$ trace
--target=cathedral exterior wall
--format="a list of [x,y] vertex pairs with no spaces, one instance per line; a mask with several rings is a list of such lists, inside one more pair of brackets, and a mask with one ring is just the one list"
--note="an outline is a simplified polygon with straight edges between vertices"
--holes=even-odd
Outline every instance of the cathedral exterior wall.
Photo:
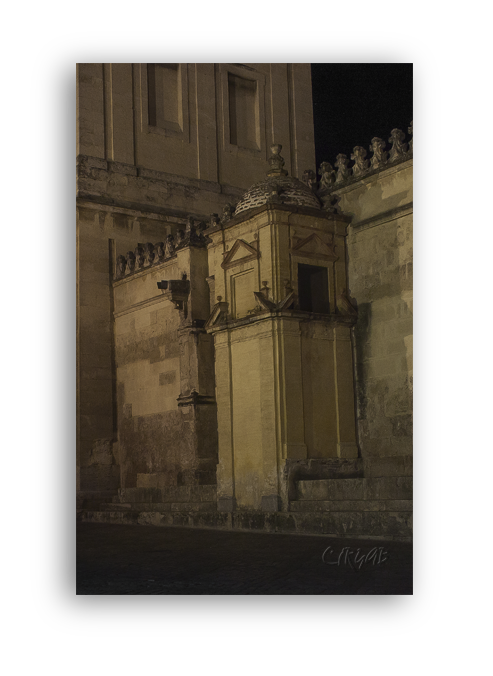
[[[358,306],[358,321],[355,327],[357,410],[360,447],[363,459],[388,458],[387,471],[410,473],[406,457],[412,455],[413,323],[412,202],[412,159],[359,182],[341,194],[340,208],[353,217],[348,236],[348,266],[350,291]],[[386,471],[381,462],[379,471]]]
[[[295,528],[300,531],[410,536],[412,431],[412,148],[388,162],[361,169],[357,163],[340,181],[322,165],[320,183],[306,170],[302,183],[293,178],[315,164],[309,66],[301,64],[83,64],[78,66],[78,185],[77,266],[78,489],[92,501],[108,499],[121,510],[183,510],[183,515],[167,516],[165,522],[197,524],[188,511],[207,512],[210,525],[241,524],[275,512],[276,528]],[[374,510],[384,513],[371,525]],[[345,167],[340,155],[338,177]],[[269,179],[262,181],[269,160]]]
[[[116,242],[121,252],[135,248],[136,241],[161,238],[168,226],[161,215],[142,214],[120,212],[81,200],[78,207],[77,220],[77,388],[78,402],[77,417],[78,465],[78,485],[82,491],[110,490],[115,488],[116,480],[107,478],[119,475],[116,469],[108,470],[108,466],[114,468],[118,463],[118,452],[115,444],[117,435],[116,418],[116,390],[113,324],[113,301],[111,288]],[[101,447],[108,449],[103,462],[100,451]]]
[[[315,162],[312,112],[310,64],[78,64],[77,111],[77,154],[169,174],[247,189],[263,174],[271,143],[283,139],[286,160],[291,174],[298,176]],[[165,110],[154,120],[151,110],[154,104],[152,87],[160,77],[160,70],[177,79],[170,95],[175,97],[176,116]],[[253,87],[253,102],[247,118],[242,112],[245,107],[241,83]],[[234,99],[236,91],[239,97],[236,106]]]

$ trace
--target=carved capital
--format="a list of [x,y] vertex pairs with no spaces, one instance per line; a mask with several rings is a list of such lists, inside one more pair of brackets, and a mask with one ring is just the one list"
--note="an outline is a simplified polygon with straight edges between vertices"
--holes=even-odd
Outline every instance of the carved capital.
[[186,279],[180,280],[162,280],[161,282],[157,282],[157,287],[163,291],[163,296],[174,304],[175,308],[186,313],[186,307],[190,291],[190,281]]

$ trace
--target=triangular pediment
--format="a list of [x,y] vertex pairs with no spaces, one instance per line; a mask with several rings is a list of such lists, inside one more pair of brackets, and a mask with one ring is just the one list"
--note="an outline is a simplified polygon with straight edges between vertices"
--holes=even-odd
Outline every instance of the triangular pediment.
[[293,253],[302,256],[314,257],[334,261],[338,259],[338,257],[335,253],[333,246],[325,243],[317,233],[313,233],[304,239],[298,239],[294,241],[290,251]]
[[256,248],[242,239],[237,239],[230,250],[224,254],[224,259],[221,265],[224,268],[228,268],[252,260],[259,258],[259,252]]

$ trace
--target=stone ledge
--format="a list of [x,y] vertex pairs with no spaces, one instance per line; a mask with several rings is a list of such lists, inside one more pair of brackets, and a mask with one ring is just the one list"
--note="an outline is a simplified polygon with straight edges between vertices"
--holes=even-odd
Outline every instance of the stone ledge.
[[335,512],[322,514],[315,512],[300,513],[266,512],[189,512],[123,511],[79,510],[77,516],[79,520],[85,522],[164,526],[170,526],[263,532],[273,534],[286,533],[304,535],[318,535],[370,539],[412,541],[412,514],[408,512]]
[[338,184],[332,184],[327,193],[332,195],[337,194],[344,194],[353,190],[359,187],[363,184],[369,183],[391,175],[397,172],[413,166],[413,155],[411,151],[404,157],[393,162],[389,162],[384,166],[375,170],[369,170],[362,176],[352,176],[345,181]]
[[413,203],[412,201],[407,204],[399,206],[382,213],[380,213],[363,220],[351,223],[348,234],[355,236],[361,231],[384,224],[413,213]]
[[314,480],[306,480],[297,482],[298,500],[331,501],[362,500],[412,500],[412,477],[395,477],[389,477],[342,479]]
[[290,512],[391,512],[413,512],[413,500],[311,500],[300,500],[298,501],[292,501],[289,508]]

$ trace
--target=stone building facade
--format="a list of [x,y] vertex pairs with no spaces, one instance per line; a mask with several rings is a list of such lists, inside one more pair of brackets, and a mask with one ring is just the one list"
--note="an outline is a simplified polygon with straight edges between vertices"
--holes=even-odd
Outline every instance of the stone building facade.
[[82,519],[409,538],[411,534],[412,382],[412,150],[399,130],[391,131],[389,156],[383,140],[373,138],[371,162],[363,148],[354,148],[353,165],[340,154],[334,167],[324,161],[316,177],[310,70],[306,64],[79,64],[77,75],[77,337],[77,482],[79,515]]

